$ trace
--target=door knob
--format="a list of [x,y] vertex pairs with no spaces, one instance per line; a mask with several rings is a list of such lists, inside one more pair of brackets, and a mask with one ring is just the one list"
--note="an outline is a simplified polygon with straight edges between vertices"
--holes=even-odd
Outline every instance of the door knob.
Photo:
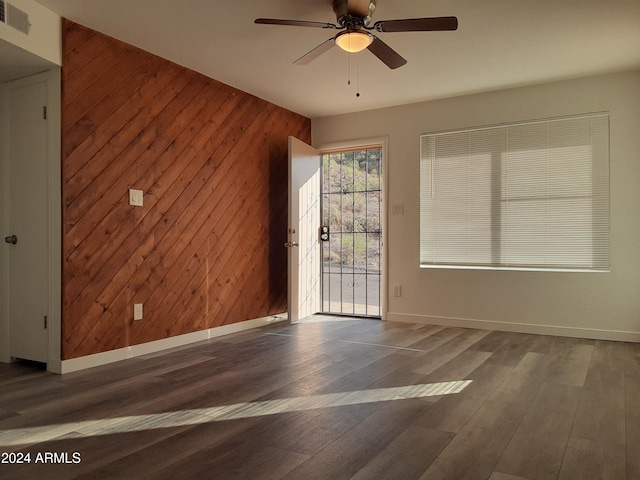
[[6,243],[15,245],[16,243],[17,245],[17,237],[16,235],[12,235],[10,236],[6,236],[4,240],[5,240]]

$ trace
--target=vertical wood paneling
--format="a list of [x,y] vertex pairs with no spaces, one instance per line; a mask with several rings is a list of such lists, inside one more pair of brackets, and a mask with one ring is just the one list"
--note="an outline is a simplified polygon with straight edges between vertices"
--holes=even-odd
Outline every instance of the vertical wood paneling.
[[[62,147],[63,173],[63,360],[286,311],[286,263],[287,173],[287,136],[292,135],[310,143],[310,120],[65,19],[63,27]],[[128,206],[128,188],[144,190],[144,207]],[[133,322],[133,303],[144,303],[144,320]]]

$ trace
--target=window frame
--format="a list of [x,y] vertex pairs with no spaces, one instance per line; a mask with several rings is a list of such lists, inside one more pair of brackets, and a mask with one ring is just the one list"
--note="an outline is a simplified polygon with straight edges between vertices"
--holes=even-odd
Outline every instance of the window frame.
[[[428,268],[478,270],[574,272],[606,273],[610,270],[610,113],[605,111],[567,116],[425,133],[420,135],[419,190],[420,207],[419,242],[419,268]],[[548,233],[549,225],[553,226],[546,214],[544,218],[546,258],[544,263],[528,251],[524,253],[534,258],[533,263],[514,263],[509,260],[509,253],[503,252],[509,248],[503,239],[499,238],[510,226],[500,202],[507,202],[510,194],[512,204],[517,201],[513,193],[502,194],[502,188],[505,165],[513,167],[509,156],[524,151],[510,150],[508,142],[509,129],[544,125],[546,129],[544,150],[546,169],[543,186],[546,192],[540,199],[548,205],[553,199],[553,195],[549,195],[551,180],[562,181],[562,172],[554,176],[549,174],[549,165],[556,166],[553,162],[563,147],[549,146],[549,125],[560,125],[563,121],[573,129],[573,120],[581,128],[578,122],[589,120],[589,143],[578,143],[569,145],[573,152],[584,146],[588,149],[588,158],[583,154],[582,163],[586,160],[590,162],[588,167],[581,166],[582,170],[589,171],[592,177],[588,196],[589,200],[590,230],[585,229],[581,238],[590,238],[585,233],[590,232],[591,236],[587,247],[590,253],[584,253],[582,258],[564,253],[566,262],[548,261],[564,249],[571,248],[572,244],[559,243],[554,251],[549,240],[554,238],[554,232]],[[507,139],[504,147],[491,143],[484,153],[489,156],[489,167],[485,166],[485,170],[492,170],[481,180],[490,182],[486,185],[490,191],[490,213],[478,219],[468,214],[466,220],[459,222],[469,227],[471,223],[489,219],[491,226],[487,236],[472,237],[467,231],[467,251],[450,249],[449,258],[439,258],[436,244],[448,235],[438,233],[437,229],[447,223],[437,218],[436,208],[439,198],[436,188],[441,188],[440,197],[445,193],[453,196],[459,193],[455,186],[449,190],[443,190],[446,180],[439,179],[435,173],[446,164],[441,162],[461,160],[471,165],[474,151],[471,147],[471,140],[467,140],[469,153],[458,156],[437,155],[435,146],[437,138],[449,139],[457,149],[465,143],[455,144],[457,135],[471,135],[478,132],[505,134]],[[469,246],[474,239],[491,246],[490,262],[462,261],[453,257],[457,255],[462,258],[474,248]],[[566,193],[554,200],[570,200],[576,195]],[[446,205],[465,209],[465,204],[452,202]],[[462,196],[458,199],[469,203],[472,193],[467,193],[467,197]],[[567,192],[573,188],[571,183],[560,184]],[[481,174],[480,167],[474,166],[468,172]],[[591,259],[582,263],[577,262],[591,255]],[[496,191],[503,196],[496,201]],[[449,176],[456,182],[455,172]],[[428,144],[432,151],[424,152]],[[430,219],[436,226],[426,224]],[[479,253],[477,259],[488,253]],[[566,163],[559,168],[569,168]],[[537,186],[533,181],[528,186]],[[571,238],[569,233],[563,239]],[[466,183],[472,182],[468,177]],[[602,215],[596,219],[595,214]],[[496,167],[500,173],[495,173]]]

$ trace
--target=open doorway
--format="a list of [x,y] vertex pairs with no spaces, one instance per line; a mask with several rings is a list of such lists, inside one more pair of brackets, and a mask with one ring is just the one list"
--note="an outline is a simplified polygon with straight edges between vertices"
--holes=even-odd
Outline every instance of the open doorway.
[[45,365],[49,371],[61,372],[60,345],[61,279],[60,106],[60,67],[5,41],[0,39],[0,153],[0,171],[2,179],[0,183],[0,226],[3,231],[0,253],[0,362],[10,362],[16,359],[22,359],[31,365]]
[[322,223],[321,230],[322,260],[321,272],[322,278],[322,313],[382,318],[382,250],[383,244],[382,161],[383,149],[380,144],[343,150],[326,151],[321,154],[322,176]]
[[335,315],[386,319],[386,275],[385,226],[386,138],[381,138],[327,146],[320,151],[290,136],[289,141],[289,198],[288,241],[284,244],[288,249],[288,294],[289,320],[294,323],[319,313]]

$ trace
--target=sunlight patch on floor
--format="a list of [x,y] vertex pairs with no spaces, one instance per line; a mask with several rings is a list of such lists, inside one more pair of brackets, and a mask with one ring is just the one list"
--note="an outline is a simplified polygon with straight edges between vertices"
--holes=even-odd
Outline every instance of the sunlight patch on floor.
[[334,407],[426,397],[461,393],[473,380],[457,381],[383,388],[263,401],[242,403],[208,408],[177,411],[161,413],[82,421],[60,424],[5,430],[0,430],[0,446],[13,446],[40,443],[50,441],[62,436],[66,439],[158,429],[187,426],[222,421]]

